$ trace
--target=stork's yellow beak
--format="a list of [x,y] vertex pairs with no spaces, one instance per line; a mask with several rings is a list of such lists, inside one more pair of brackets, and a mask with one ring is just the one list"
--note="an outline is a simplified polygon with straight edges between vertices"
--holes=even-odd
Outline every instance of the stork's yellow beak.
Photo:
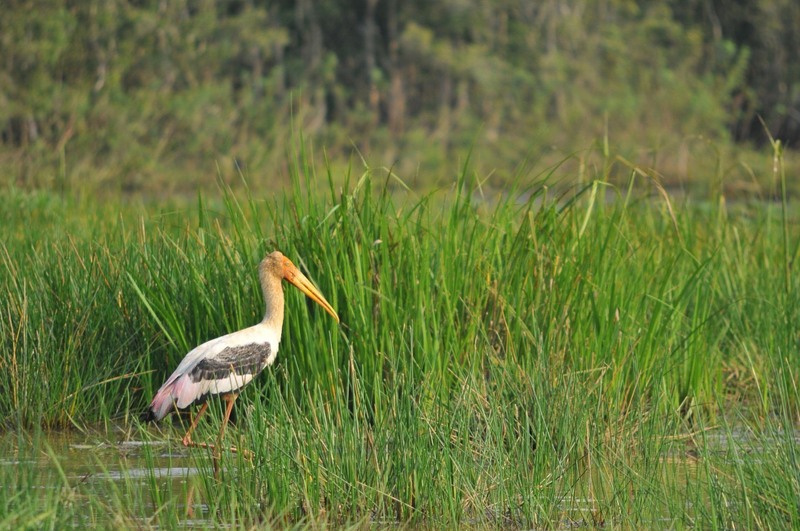
[[285,258],[283,277],[292,284],[325,309],[338,323],[339,319],[338,315],[330,304],[322,294],[300,270],[289,260]]

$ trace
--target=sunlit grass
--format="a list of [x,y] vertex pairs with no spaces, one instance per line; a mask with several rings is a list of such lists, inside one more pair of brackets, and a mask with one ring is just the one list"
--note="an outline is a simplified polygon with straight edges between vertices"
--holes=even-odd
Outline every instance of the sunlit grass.
[[[293,166],[293,192],[277,199],[223,192],[221,200],[152,210],[109,203],[88,208],[86,200],[4,191],[9,236],[0,247],[0,278],[7,294],[0,302],[0,411],[11,434],[2,451],[32,458],[0,469],[0,480],[9,493],[1,516],[2,525],[55,527],[113,522],[123,526],[175,526],[188,520],[239,526],[364,523],[544,527],[575,524],[644,527],[790,526],[799,522],[796,440],[798,415],[797,280],[784,269],[797,253],[798,232],[787,211],[765,204],[728,206],[722,200],[676,203],[634,174],[629,190],[605,185],[602,175],[572,196],[553,198],[545,178],[502,196],[485,197],[467,165],[451,189],[423,197],[397,188],[395,179],[375,170],[323,178],[303,163]],[[155,475],[166,447],[180,453],[181,421],[154,427],[135,420],[162,381],[189,349],[205,340],[258,322],[263,310],[255,269],[264,254],[277,248],[294,260],[320,288],[342,318],[339,326],[290,288],[279,361],[241,395],[227,439],[256,452],[252,461],[224,452],[217,480],[208,454],[199,449],[177,459],[199,471],[178,484]],[[151,441],[131,454],[150,475],[143,478],[122,472],[103,488],[63,473],[39,428],[81,429],[98,424],[109,433],[114,425],[127,427],[123,440]],[[197,438],[212,438],[221,419],[221,404],[214,402]]]

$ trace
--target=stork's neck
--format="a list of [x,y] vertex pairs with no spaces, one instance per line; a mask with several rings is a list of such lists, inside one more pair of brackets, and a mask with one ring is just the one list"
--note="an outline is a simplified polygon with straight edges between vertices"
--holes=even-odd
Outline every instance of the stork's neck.
[[275,329],[280,338],[284,316],[284,295],[280,277],[268,274],[262,274],[260,279],[265,305],[265,315],[261,323]]

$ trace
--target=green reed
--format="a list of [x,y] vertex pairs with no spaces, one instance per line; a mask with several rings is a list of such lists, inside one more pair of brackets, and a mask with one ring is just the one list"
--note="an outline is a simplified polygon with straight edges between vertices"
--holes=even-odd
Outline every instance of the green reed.
[[[792,442],[798,416],[795,276],[782,274],[790,243],[799,238],[793,221],[769,204],[726,205],[723,201],[677,203],[634,172],[627,191],[608,186],[602,174],[584,188],[555,196],[546,175],[515,190],[488,194],[466,164],[450,189],[423,196],[407,191],[395,176],[369,169],[318,177],[301,148],[292,167],[293,188],[276,199],[252,191],[239,196],[223,186],[221,201],[198,200],[197,206],[125,207],[113,202],[88,211],[87,200],[4,192],[9,235],[0,249],[0,276],[8,294],[0,303],[0,408],[9,429],[124,424],[134,438],[178,444],[184,421],[163,422],[159,431],[134,419],[187,350],[205,340],[258,322],[263,311],[255,267],[266,252],[279,248],[305,271],[340,313],[340,326],[289,287],[280,358],[239,398],[228,440],[254,450],[254,461],[223,453],[217,480],[206,452],[192,453],[201,472],[179,491],[153,477],[140,492],[136,478],[125,478],[102,500],[67,477],[57,480],[96,512],[96,522],[110,514],[126,525],[175,525],[184,520],[188,489],[206,506],[206,521],[251,525],[395,523],[558,527],[572,523],[620,526],[728,527],[733,524],[770,526],[798,523],[796,455]],[[4,519],[28,517],[27,482],[4,512]],[[215,402],[197,437],[213,437],[221,417],[221,405]],[[61,495],[43,500],[54,527],[65,502]],[[723,452],[706,435],[711,432],[728,442]],[[769,452],[737,451],[750,444],[767,445]]]

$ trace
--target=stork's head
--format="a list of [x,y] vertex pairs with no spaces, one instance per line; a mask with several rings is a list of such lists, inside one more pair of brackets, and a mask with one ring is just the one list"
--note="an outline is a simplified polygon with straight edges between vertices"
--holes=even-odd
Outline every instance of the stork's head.
[[301,271],[285,256],[279,251],[274,251],[266,256],[259,265],[259,274],[261,279],[262,285],[268,285],[270,278],[284,279],[299,289],[309,297],[320,305],[339,322],[338,316],[333,308],[324,297],[321,293]]

